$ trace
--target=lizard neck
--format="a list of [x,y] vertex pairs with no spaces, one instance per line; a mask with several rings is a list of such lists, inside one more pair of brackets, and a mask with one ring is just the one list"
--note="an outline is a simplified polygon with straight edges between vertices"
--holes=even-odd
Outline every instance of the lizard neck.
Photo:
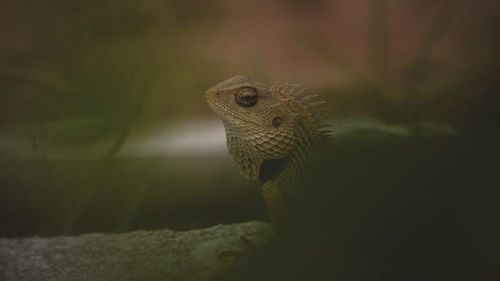
[[264,161],[261,167],[261,172],[259,178],[262,183],[262,190],[267,206],[271,221],[275,224],[282,220],[283,212],[286,212],[287,206],[283,206],[289,201],[290,195],[296,187],[300,185],[309,162],[313,161],[317,154],[318,148],[324,144],[324,138],[319,134],[316,126],[299,126],[296,131],[297,138],[294,147],[287,157],[281,159]]

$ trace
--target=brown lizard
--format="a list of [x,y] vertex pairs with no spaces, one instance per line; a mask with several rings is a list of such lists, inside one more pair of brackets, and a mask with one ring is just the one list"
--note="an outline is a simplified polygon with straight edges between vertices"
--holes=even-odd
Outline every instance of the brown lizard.
[[319,101],[314,101],[315,95],[303,96],[304,90],[297,85],[278,84],[270,87],[254,82],[242,75],[238,75],[216,85],[207,90],[205,95],[209,105],[221,118],[225,127],[228,150],[238,171],[248,179],[259,180],[262,184],[262,190],[270,218],[274,225],[282,221],[286,207],[285,201],[293,187],[299,182],[306,163],[314,157],[314,151],[325,143],[326,135],[319,124],[320,111],[317,107],[325,102]]

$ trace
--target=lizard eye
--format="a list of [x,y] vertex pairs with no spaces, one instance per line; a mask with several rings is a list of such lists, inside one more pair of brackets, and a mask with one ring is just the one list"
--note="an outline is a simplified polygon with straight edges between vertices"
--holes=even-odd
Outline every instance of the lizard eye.
[[235,101],[241,106],[246,107],[250,107],[256,104],[256,103],[258,99],[258,95],[255,89],[246,87],[242,89],[238,92],[235,95]]

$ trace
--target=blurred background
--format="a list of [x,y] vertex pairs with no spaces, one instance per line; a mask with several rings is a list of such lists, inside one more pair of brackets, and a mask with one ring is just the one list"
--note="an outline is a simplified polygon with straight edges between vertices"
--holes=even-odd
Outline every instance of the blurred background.
[[0,2],[0,236],[50,236],[97,232],[120,232],[138,229],[191,229],[213,225],[267,218],[258,183],[244,180],[234,169],[225,148],[225,134],[221,123],[206,104],[203,95],[207,88],[236,74],[244,74],[267,84],[282,82],[300,83],[324,98],[330,107],[330,120],[377,120],[377,126],[420,132],[423,123],[435,130],[475,136],[480,140],[473,145],[492,147],[491,155],[497,155],[498,126],[495,121],[499,106],[500,40],[497,33],[500,17],[498,1],[436,0],[292,0],[140,1],[23,1],[5,0]]

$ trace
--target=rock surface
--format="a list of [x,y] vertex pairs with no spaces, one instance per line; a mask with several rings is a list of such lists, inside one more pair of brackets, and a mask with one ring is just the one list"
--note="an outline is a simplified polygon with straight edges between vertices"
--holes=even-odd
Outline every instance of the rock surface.
[[264,245],[273,234],[272,227],[265,222],[248,222],[230,225],[219,225],[204,229],[179,232],[170,230],[140,231],[118,234],[87,234],[71,237],[39,238],[39,237],[16,239],[0,238],[0,280],[10,281],[25,280],[105,280],[109,281],[118,280],[122,281],[131,280],[213,280],[218,278],[225,279],[224,275],[239,263],[235,263],[230,256],[225,258],[223,252],[245,250],[249,250],[240,240],[243,236],[258,247]]

